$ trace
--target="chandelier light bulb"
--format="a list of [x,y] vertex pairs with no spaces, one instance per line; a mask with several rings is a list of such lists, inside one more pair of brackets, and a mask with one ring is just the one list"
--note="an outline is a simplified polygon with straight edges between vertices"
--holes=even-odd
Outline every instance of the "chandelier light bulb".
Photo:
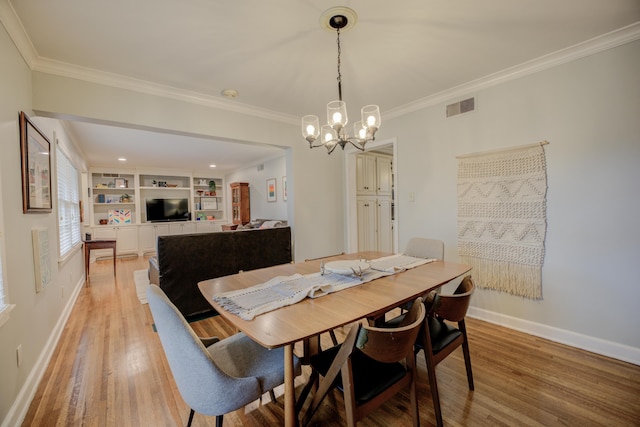
[[367,126],[374,126],[376,121],[374,116],[368,116],[367,121]]
[[342,118],[341,113],[339,112],[335,112],[333,115],[333,122],[336,123],[340,123]]
[[315,130],[314,126],[310,124],[308,125],[307,126],[306,131],[307,135],[313,135]]

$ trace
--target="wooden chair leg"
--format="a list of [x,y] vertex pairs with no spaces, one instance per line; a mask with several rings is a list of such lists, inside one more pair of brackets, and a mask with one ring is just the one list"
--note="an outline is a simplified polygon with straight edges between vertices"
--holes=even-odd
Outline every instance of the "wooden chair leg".
[[419,411],[417,397],[417,374],[416,361],[415,354],[412,354],[412,358],[408,358],[408,367],[411,372],[412,377],[410,385],[410,397],[413,427],[419,427]]
[[443,427],[443,421],[442,417],[438,390],[437,385],[437,381],[435,371],[435,366],[432,361],[427,360],[427,367],[430,385],[434,410],[436,421],[436,425],[439,427]]
[[195,411],[192,409],[190,409],[190,413],[187,425],[187,427],[189,427],[191,426]]
[[338,345],[338,341],[334,331],[332,330],[329,331],[329,332],[332,342],[334,346]]
[[318,383],[319,377],[318,373],[314,370],[311,371],[310,377],[308,381],[303,388],[296,402],[296,413],[300,413],[305,402],[310,392],[316,385]]
[[470,353],[468,343],[466,331],[466,326],[463,319],[459,324],[459,328],[462,333],[464,339],[462,345],[463,352],[468,381],[469,389],[474,391],[474,386],[472,370],[470,357]]

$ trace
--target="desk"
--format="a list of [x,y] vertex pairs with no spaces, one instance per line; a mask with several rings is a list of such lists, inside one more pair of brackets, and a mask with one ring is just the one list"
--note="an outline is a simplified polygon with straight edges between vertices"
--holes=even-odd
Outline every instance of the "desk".
[[84,241],[85,268],[85,275],[86,283],[88,284],[90,257],[90,251],[93,249],[105,249],[112,248],[113,252],[113,262],[114,276],[116,276],[116,239],[105,239],[103,240],[92,240]]
[[[406,302],[412,301],[419,296],[469,272],[472,268],[468,265],[439,261],[430,263],[399,273],[381,278],[315,299],[306,299],[296,304],[278,309],[258,316],[249,322],[225,310],[212,300],[213,295],[223,292],[241,289],[262,283],[276,276],[288,276],[296,273],[307,274],[320,272],[320,259],[292,264],[287,264],[251,271],[204,281],[198,284],[200,291],[221,316],[258,343],[268,348],[284,347],[285,385],[285,426],[296,426],[293,354],[293,347],[296,342],[306,340],[341,326],[346,325],[364,318],[377,317]],[[362,252],[353,254],[335,256],[324,260],[347,259],[375,259],[389,254],[377,252]]]

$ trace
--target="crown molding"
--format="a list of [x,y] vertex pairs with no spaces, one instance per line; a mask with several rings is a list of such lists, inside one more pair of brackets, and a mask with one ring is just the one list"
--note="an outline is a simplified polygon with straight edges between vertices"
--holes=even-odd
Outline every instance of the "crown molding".
[[21,22],[18,17],[13,6],[9,0],[0,0],[0,21],[3,25],[25,61],[30,68],[33,68],[33,64],[37,61],[38,57],[37,53]]
[[640,21],[630,25],[575,45],[501,71],[417,100],[400,107],[384,111],[385,119],[395,118],[425,108],[440,104],[459,97],[465,96],[473,92],[484,89],[569,62],[640,39]]
[[[195,92],[176,88],[138,79],[88,68],[40,57],[37,52],[9,0],[0,0],[0,20],[5,27],[20,53],[31,70],[80,80],[186,102],[294,125],[298,125],[299,117]],[[395,118],[421,109],[430,107],[467,94],[528,75],[640,39],[640,21],[603,35],[530,61],[417,100],[383,112],[386,119]]]
[[38,58],[31,70],[85,81],[103,85],[176,100],[238,113],[294,125],[299,125],[299,117],[253,106],[196,92],[163,85],[143,80],[83,67],[45,58]]

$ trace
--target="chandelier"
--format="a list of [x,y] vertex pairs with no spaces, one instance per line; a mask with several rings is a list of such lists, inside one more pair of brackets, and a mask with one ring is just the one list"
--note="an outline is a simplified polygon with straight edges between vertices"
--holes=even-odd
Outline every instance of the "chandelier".
[[[348,134],[346,128],[348,121],[346,104],[342,99],[341,58],[340,31],[346,27],[354,25],[357,17],[356,13],[352,9],[344,7],[337,7],[327,10],[322,16],[328,18],[327,24],[331,29],[335,29],[337,34],[337,68],[338,100],[329,102],[327,106],[327,123],[320,127],[318,117],[314,115],[307,115],[302,118],[302,133],[311,148],[324,146],[330,155],[338,145],[343,149],[349,143],[362,152],[366,143],[375,139],[375,134],[381,124],[381,117],[378,105],[368,105],[361,108],[361,121],[355,122],[353,136]],[[320,141],[316,142],[320,136]]]

